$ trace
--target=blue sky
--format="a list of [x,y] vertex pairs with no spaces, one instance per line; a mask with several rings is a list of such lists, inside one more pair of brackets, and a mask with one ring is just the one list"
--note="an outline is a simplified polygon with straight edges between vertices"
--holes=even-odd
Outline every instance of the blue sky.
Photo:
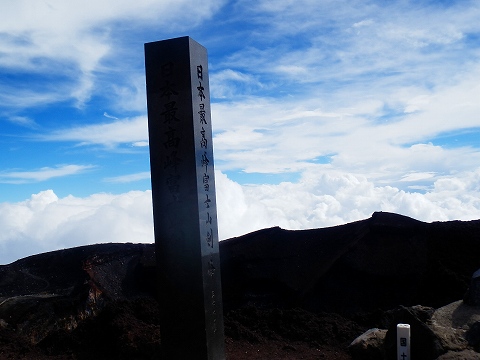
[[425,221],[480,219],[480,3],[475,0],[454,1],[258,0],[254,1],[116,0],[49,1],[7,0],[0,4],[0,182],[0,264],[40,252],[79,245],[106,242],[153,242],[143,47],[143,43],[188,35],[208,48],[220,238],[224,239],[269,226],[302,229],[336,225],[369,217],[373,211],[393,211]]

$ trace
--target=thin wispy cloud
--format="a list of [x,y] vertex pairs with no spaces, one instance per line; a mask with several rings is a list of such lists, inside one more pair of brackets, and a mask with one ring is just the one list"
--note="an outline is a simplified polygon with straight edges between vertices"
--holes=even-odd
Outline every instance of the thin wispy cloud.
[[39,140],[48,141],[67,141],[79,143],[81,145],[102,145],[106,147],[113,147],[119,144],[123,144],[130,143],[136,146],[143,145],[148,138],[147,123],[147,119],[145,115],[131,119],[124,119],[106,123],[80,126],[58,130],[52,132],[48,134],[39,135]]
[[128,183],[146,179],[150,179],[150,172],[140,172],[142,173],[131,174],[114,177],[112,177],[104,179],[104,181],[108,182],[117,183]]
[[24,183],[35,182],[40,182],[49,180],[53,178],[76,175],[92,169],[96,166],[90,165],[60,165],[54,168],[48,167],[41,168],[36,170],[28,171],[20,171],[0,172],[0,183],[20,184]]
[[106,112],[104,112],[103,116],[110,119],[118,120],[118,118],[109,114]]
[[[35,88],[26,89],[21,86],[26,84],[22,84],[17,87],[7,85],[0,83],[0,104],[2,104],[2,108],[6,109],[10,113],[20,111],[26,108],[37,107],[49,103],[55,103],[65,101],[68,97],[67,93],[60,90],[66,90],[63,85],[59,85],[59,89],[55,91],[38,84],[31,86]],[[23,80],[26,82],[27,79]]]
[[38,124],[33,120],[27,117],[23,116],[12,116],[8,118],[9,121],[17,125],[29,128],[34,128],[32,129],[38,128]]
[[[74,102],[75,106],[83,106],[97,90],[96,85],[102,85],[97,82],[96,74],[105,73],[112,64],[112,58],[117,52],[112,48],[115,42],[114,32],[121,32],[126,23],[128,28],[133,24],[140,27],[151,27],[153,24],[168,27],[170,31],[185,29],[198,23],[210,17],[218,9],[222,2],[211,0],[203,1],[201,6],[188,6],[188,0],[166,1],[141,0],[134,3],[130,1],[71,1],[67,3],[57,0],[33,3],[25,0],[3,2],[0,6],[0,37],[0,66],[24,74],[33,73],[37,77],[43,77],[41,81],[47,84],[54,78],[71,81],[67,94]],[[43,100],[55,99],[66,93],[51,88]],[[141,43],[137,51],[142,50]]]

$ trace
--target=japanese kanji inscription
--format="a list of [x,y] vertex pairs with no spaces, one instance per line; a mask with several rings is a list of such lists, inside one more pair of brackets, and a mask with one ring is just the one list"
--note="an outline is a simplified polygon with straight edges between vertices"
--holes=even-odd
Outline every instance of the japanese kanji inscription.
[[162,350],[166,359],[225,359],[224,350],[223,319],[215,189],[207,53],[205,48],[187,36],[173,39],[145,44],[149,139],[156,252],[159,283],[159,293],[162,317],[161,322]]

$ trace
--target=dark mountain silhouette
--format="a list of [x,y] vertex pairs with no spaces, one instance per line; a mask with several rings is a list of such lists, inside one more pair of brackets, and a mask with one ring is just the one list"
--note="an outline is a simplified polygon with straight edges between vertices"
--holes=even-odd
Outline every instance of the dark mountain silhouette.
[[480,266],[480,220],[465,222],[458,221],[426,223],[393,213],[377,212],[369,219],[330,228],[296,231],[291,231],[275,228],[262,230],[223,242],[221,247],[222,277],[227,306],[235,306],[250,302],[260,305],[278,305],[295,306],[314,311],[333,311],[345,314],[382,308],[390,308],[399,304],[406,305],[420,304],[437,307],[461,298],[469,284],[471,276]]
[[[325,359],[349,359],[346,348],[350,342],[368,328],[378,326],[383,313],[401,306],[422,305],[437,308],[463,298],[473,273],[480,268],[480,220],[425,223],[397,214],[378,212],[368,219],[330,228],[295,231],[284,230],[277,227],[258,231],[220,242],[220,251],[228,359],[269,359],[318,358],[320,352]],[[28,257],[0,267],[0,359],[150,359],[158,355],[161,344],[158,321],[158,306],[156,302],[154,245],[142,244],[101,244],[62,250]]]

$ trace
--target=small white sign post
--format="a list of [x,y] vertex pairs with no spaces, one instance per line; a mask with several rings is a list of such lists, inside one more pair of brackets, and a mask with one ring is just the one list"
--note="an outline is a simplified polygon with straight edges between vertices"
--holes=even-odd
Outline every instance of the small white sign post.
[[410,324],[397,324],[397,360],[410,360],[410,347],[411,349],[410,342]]

